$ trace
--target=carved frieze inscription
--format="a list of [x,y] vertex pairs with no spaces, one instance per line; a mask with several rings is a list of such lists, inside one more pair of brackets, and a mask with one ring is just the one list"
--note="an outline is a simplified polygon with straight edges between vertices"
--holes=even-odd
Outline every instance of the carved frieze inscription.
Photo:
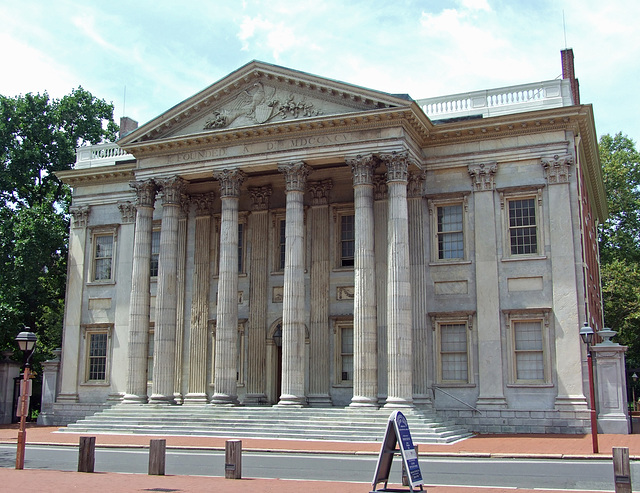
[[208,149],[183,152],[168,155],[166,164],[177,164],[202,161],[212,160],[220,158],[239,157],[247,155],[268,153],[276,151],[291,150],[313,147],[321,147],[337,145],[359,141],[361,137],[360,133],[345,132],[343,133],[282,139],[265,142],[258,142],[250,144],[238,145]]

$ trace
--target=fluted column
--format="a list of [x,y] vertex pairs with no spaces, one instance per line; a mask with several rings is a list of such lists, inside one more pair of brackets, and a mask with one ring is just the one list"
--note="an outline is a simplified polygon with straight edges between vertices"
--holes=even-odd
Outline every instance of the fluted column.
[[268,214],[269,202],[272,191],[271,185],[262,187],[248,188],[252,201],[252,212],[248,219],[249,244],[251,253],[250,260],[250,284],[249,295],[250,299],[249,316],[246,338],[248,349],[247,384],[247,393],[245,397],[245,404],[266,402],[266,347],[267,325],[268,278],[269,270],[269,249],[264,246],[268,244],[269,226]]
[[161,181],[163,195],[162,226],[160,239],[158,282],[156,302],[156,317],[154,335],[153,390],[148,402],[156,404],[174,404],[175,378],[176,315],[177,311],[177,271],[178,229],[181,195],[186,184],[184,180],[178,177],[173,177]]
[[330,406],[331,402],[329,394],[330,384],[330,370],[329,299],[330,252],[328,231],[329,227],[329,193],[333,185],[332,180],[309,182],[308,187],[311,197],[311,206],[308,217],[311,229],[310,302],[310,318],[309,337],[310,341],[309,362],[309,394],[307,398],[309,405],[319,407]]
[[394,153],[379,156],[387,166],[387,181],[389,206],[388,229],[388,344],[388,394],[385,407],[409,407],[413,405],[412,362],[411,292],[409,267],[407,186],[409,159],[406,152],[398,153]]
[[497,239],[494,190],[494,177],[497,170],[497,162],[468,165],[468,170],[474,188],[475,252],[478,341],[478,351],[479,371],[478,375],[479,395],[475,406],[484,409],[498,409],[506,407],[507,403],[504,394],[502,348],[501,337],[498,266],[496,253],[497,249]]
[[282,330],[283,334],[282,359],[282,393],[278,405],[283,406],[300,406],[306,404],[305,393],[304,349],[305,339],[305,299],[304,276],[304,205],[303,201],[306,179],[311,170],[304,162],[298,162],[279,166],[278,170],[284,173],[286,182],[286,226],[285,230],[286,244],[283,296]]
[[208,337],[210,263],[209,259],[211,228],[211,213],[213,205],[214,193],[193,196],[192,200],[196,205],[194,264],[189,345],[189,369],[188,392],[185,398],[185,404],[203,404],[207,402],[207,372],[206,365],[207,361]]
[[355,222],[354,283],[355,288],[353,324],[354,328],[354,363],[352,407],[377,407],[378,394],[377,375],[377,327],[374,237],[374,197],[373,174],[378,162],[372,155],[361,157],[346,161],[351,167],[353,175]]
[[240,187],[246,175],[242,171],[235,169],[227,169],[214,173],[214,178],[219,180],[222,205],[221,211],[220,254],[215,352],[214,394],[210,403],[222,405],[238,405],[237,392],[237,371],[238,293],[238,208]]
[[132,283],[130,300],[128,373],[126,394],[122,400],[126,403],[143,403],[147,401],[147,360],[150,314],[150,268],[153,212],[157,188],[156,184],[151,180],[131,183],[137,194],[136,221],[132,269]]
[[373,176],[374,188],[374,216],[376,220],[376,225],[374,233],[375,241],[374,249],[375,253],[376,287],[377,329],[377,359],[378,405],[384,404],[386,399],[388,378],[387,371],[388,367],[387,356],[387,293],[388,257],[387,252],[388,208],[386,174],[377,174]]
[[427,294],[425,236],[425,231],[428,231],[428,224],[423,195],[425,178],[424,171],[409,174],[408,190],[409,236],[410,274],[411,278],[412,302],[413,351],[413,396],[415,405],[431,405],[431,399],[428,380],[429,364],[432,354],[429,350],[427,319],[428,315],[427,304]]

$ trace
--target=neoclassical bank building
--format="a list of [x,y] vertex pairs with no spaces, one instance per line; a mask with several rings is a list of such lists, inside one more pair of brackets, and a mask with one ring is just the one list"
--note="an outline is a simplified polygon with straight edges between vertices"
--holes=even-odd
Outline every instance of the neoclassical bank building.
[[260,62],[251,62],[140,127],[125,118],[118,143],[79,148],[74,168],[57,176],[73,188],[67,293],[62,352],[50,406],[43,410],[51,422],[63,422],[66,410],[81,415],[106,405],[271,407],[408,408],[427,410],[477,430],[514,431],[524,420],[535,426],[530,431],[581,432],[588,427],[588,393],[585,348],[578,335],[582,324],[603,328],[596,230],[607,214],[592,106],[581,104],[571,64],[563,79],[424,100],[380,92]]

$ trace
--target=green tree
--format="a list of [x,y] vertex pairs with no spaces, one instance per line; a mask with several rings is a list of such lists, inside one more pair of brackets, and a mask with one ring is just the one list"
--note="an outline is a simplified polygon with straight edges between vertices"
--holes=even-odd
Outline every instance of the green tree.
[[70,169],[75,161],[75,147],[86,143],[93,144],[116,139],[117,126],[113,119],[113,105],[94,97],[87,91],[80,87],[60,99],[50,99],[47,94],[28,94],[15,97],[0,97],[0,349],[15,350],[14,336],[26,325],[39,335],[39,359],[50,357],[50,350],[60,345],[63,319],[69,218],[68,213],[71,197],[69,188],[57,179],[55,171]]
[[612,328],[618,332],[617,341],[630,347],[627,356],[628,367],[640,367],[640,156],[633,141],[619,132],[616,136],[605,135],[600,138],[600,154],[610,217],[600,226],[599,241],[601,261],[601,272],[605,325]]

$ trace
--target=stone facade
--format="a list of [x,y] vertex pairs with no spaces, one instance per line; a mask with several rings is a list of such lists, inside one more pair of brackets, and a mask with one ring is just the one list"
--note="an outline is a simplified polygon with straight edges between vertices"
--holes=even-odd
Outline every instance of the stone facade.
[[586,276],[597,275],[597,259],[586,258],[585,217],[596,223],[607,215],[591,106],[565,103],[491,116],[432,121],[415,101],[253,61],[118,141],[122,151],[110,162],[80,158],[75,169],[57,175],[74,188],[68,286],[57,408],[114,402],[197,405],[233,405],[415,407],[431,409],[481,432],[583,432],[588,424],[584,356],[577,331],[584,321],[601,329],[602,315],[584,310],[599,303],[599,283],[585,283]]

